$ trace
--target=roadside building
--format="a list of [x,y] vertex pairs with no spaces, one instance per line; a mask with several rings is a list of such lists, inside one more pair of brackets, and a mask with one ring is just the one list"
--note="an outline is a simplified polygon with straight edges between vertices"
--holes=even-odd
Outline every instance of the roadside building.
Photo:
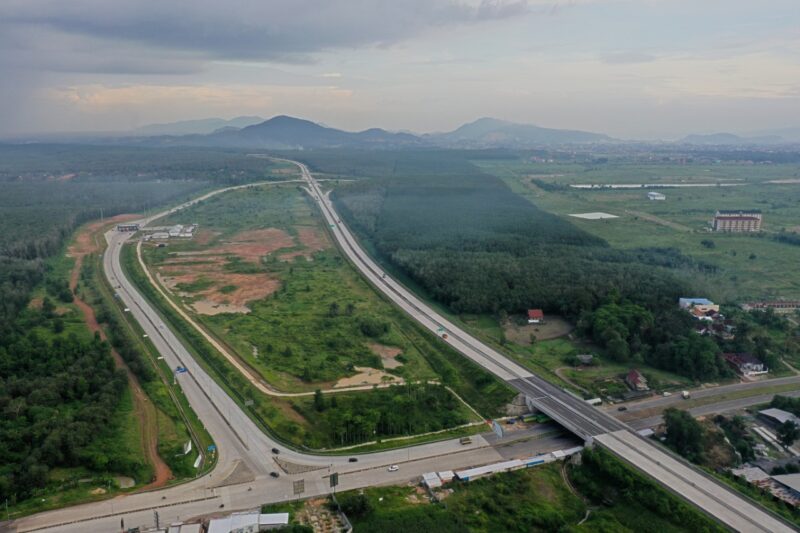
[[778,485],[777,490],[772,491],[774,495],[796,507],[800,504],[800,474],[794,473],[795,474],[777,475],[771,477]]
[[224,517],[211,519],[209,522],[207,533],[252,533],[285,527],[289,524],[289,513],[275,513],[267,514],[256,512],[237,512]]
[[544,315],[542,309],[528,309],[528,324],[538,324],[544,322]]
[[777,313],[792,313],[800,309],[800,301],[778,300],[776,301],[770,301],[750,302],[742,304],[741,308],[746,311],[765,311],[768,309],[772,309]]
[[666,200],[666,196],[662,193],[656,192],[648,192],[647,195],[648,199],[652,201],[662,201]]
[[580,364],[585,365],[591,365],[593,362],[593,354],[578,354],[576,357]]
[[137,223],[129,223],[127,224],[118,224],[116,228],[118,232],[134,232],[139,230],[141,226]]
[[745,376],[751,376],[760,375],[768,373],[768,370],[762,361],[749,353],[743,352],[741,353],[723,353],[723,357],[730,366],[738,373]]
[[761,230],[762,218],[762,213],[758,210],[718,210],[715,214],[712,224],[712,230],[722,232],[757,232]]
[[647,383],[647,379],[636,369],[631,369],[627,374],[625,379],[626,384],[634,391],[646,391],[650,389]]
[[793,414],[783,410],[775,408],[770,408],[759,411],[758,416],[763,419],[777,426],[778,426],[788,421],[791,421],[800,426],[800,420]]

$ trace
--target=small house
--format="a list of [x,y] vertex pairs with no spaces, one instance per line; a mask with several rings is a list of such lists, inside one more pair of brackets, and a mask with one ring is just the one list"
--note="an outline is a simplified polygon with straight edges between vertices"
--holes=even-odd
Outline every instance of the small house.
[[538,324],[544,322],[544,315],[542,309],[528,309],[528,324]]
[[666,200],[666,196],[664,194],[657,192],[648,192],[647,195],[648,199],[652,201],[662,201]]
[[576,357],[580,364],[585,365],[591,365],[593,361],[593,354],[578,354]]
[[723,357],[730,366],[741,375],[750,376],[765,374],[769,371],[768,370],[762,361],[749,353],[724,353]]
[[626,376],[625,379],[626,384],[634,391],[646,391],[650,389],[647,383],[647,379],[636,369],[631,369]]

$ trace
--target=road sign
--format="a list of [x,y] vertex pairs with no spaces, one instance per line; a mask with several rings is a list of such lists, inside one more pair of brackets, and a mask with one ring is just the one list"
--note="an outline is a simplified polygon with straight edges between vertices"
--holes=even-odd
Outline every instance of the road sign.
[[337,473],[332,473],[330,476],[330,487],[336,487],[338,484],[339,474]]
[[294,495],[298,495],[303,493],[304,491],[304,479],[300,479],[302,480],[297,480],[293,482],[293,491]]
[[207,450],[208,452],[212,452],[216,450],[216,446],[214,444],[210,444],[209,446],[208,444]]

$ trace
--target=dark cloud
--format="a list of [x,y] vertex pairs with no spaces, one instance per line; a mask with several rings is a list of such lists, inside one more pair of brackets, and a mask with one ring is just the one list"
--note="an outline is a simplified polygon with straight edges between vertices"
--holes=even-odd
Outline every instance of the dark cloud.
[[[486,0],[471,3],[453,0],[180,0],[110,2],[106,0],[4,0],[0,5],[0,33],[22,28],[93,39],[99,42],[128,43],[151,49],[159,53],[194,53],[209,59],[227,59],[307,62],[315,53],[326,50],[396,43],[425,31],[445,26],[474,23],[511,17],[523,13],[527,8],[525,1]],[[94,66],[105,73],[115,62],[98,60]],[[137,65],[145,69],[147,60]],[[92,69],[92,61],[84,66]]]

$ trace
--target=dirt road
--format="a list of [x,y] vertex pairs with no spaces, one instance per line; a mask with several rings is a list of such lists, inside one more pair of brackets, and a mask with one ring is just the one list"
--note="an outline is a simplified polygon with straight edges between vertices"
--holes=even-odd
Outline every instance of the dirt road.
[[[116,367],[125,370],[133,394],[134,410],[140,423],[143,445],[148,461],[153,467],[155,476],[152,482],[139,490],[147,490],[163,486],[174,477],[169,467],[158,454],[157,448],[158,440],[157,411],[155,407],[141,387],[136,377],[130,370],[116,350],[112,348],[111,351]],[[97,242],[97,236],[105,224],[98,221],[85,227],[76,237],[75,244],[69,248],[69,255],[75,259],[75,264],[71,273],[69,286],[74,296],[74,303],[81,311],[87,325],[92,333],[97,332],[103,340],[107,340],[105,333],[100,327],[95,314],[93,308],[80,298],[76,290],[84,257],[88,254],[100,252],[100,247]],[[107,222],[119,222],[139,218],[135,215],[121,215]]]

